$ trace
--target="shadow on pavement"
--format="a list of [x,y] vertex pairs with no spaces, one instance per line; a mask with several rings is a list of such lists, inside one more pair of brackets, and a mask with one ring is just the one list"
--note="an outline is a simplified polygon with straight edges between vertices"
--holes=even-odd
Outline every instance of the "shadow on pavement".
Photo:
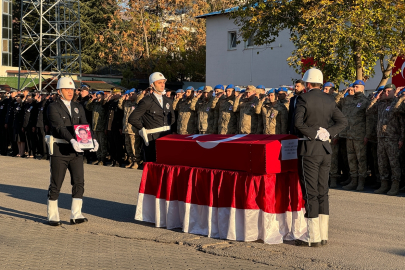
[[403,249],[391,249],[393,250],[389,250],[388,253],[393,254],[400,256],[401,256],[405,257],[405,250]]
[[[123,222],[133,222],[136,209],[136,205],[125,204],[116,202],[87,197],[83,197],[83,213],[88,214],[107,219]],[[44,210],[44,217],[33,214],[12,209],[0,207],[0,214],[4,214],[28,219],[39,222],[47,221],[46,219],[47,190],[35,188],[10,185],[0,184],[0,193],[8,194],[11,197],[23,200],[43,204],[45,205]],[[70,210],[72,198],[70,194],[61,193],[58,200],[59,208],[62,208]]]
[[42,216],[33,214],[26,212],[20,211],[13,209],[4,207],[0,207],[0,215],[6,215],[21,218],[31,220],[36,222],[43,223],[47,222],[47,220],[46,216]]

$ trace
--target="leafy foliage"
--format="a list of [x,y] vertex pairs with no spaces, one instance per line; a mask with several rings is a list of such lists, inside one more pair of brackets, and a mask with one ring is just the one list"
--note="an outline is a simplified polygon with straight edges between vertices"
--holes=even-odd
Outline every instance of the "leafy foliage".
[[302,0],[291,1],[287,0],[256,0],[244,2],[231,16],[241,28],[242,35],[245,40],[254,34],[254,44],[261,45],[273,43],[281,30],[288,29],[291,36],[291,40],[296,47],[291,56],[286,60],[298,73],[309,67],[303,67],[303,59],[312,59],[314,64],[322,69],[327,79],[336,83],[344,82],[349,83],[356,79],[366,80],[374,75],[374,67],[379,60],[384,75],[380,84],[385,84],[388,78],[397,57],[405,52],[405,45],[400,42],[404,37],[404,21],[405,9],[403,1],[395,0],[386,1],[364,0],[322,0],[318,1]]

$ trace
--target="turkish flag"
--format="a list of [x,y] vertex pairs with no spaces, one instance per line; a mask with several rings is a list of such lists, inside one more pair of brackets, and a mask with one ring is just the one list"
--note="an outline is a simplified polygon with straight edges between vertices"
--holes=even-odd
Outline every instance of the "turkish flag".
[[[267,174],[298,170],[297,161],[297,137],[292,135],[270,135],[248,134],[226,135],[204,135],[199,134],[195,135],[170,135],[162,137],[156,141],[156,149],[157,163],[169,165],[177,165],[237,171],[243,171],[256,174]],[[289,143],[293,143],[296,141],[295,147],[290,148]],[[287,154],[294,154],[289,158]],[[286,150],[291,148],[291,152]]]
[[[395,66],[392,71],[392,74],[395,74],[392,79],[392,83],[397,87],[401,86],[405,86],[405,58],[401,57],[398,57],[395,63]],[[399,72],[398,74],[395,73]]]

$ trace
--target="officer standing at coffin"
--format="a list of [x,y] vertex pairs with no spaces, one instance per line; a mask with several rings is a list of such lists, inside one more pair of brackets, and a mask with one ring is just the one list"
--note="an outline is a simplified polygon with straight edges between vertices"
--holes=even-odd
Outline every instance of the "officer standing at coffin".
[[170,126],[175,123],[175,116],[173,108],[173,100],[163,95],[162,95],[165,88],[166,79],[163,74],[159,72],[156,72],[150,75],[149,80],[150,85],[153,89],[153,93],[143,98],[139,103],[139,104],[131,114],[128,119],[129,123],[139,130],[140,135],[144,141],[144,162],[156,162],[156,148],[155,143],[157,139],[166,135],[171,134]]
[[332,139],[347,126],[347,120],[339,109],[338,109],[332,96],[322,92],[320,89],[323,83],[323,75],[321,71],[315,68],[310,68],[304,75],[303,80],[308,91],[307,93],[298,96],[296,105],[295,126],[298,131],[298,136],[301,137],[298,152],[299,156],[300,174],[300,180],[305,203],[307,226],[307,232],[301,239],[296,241],[297,245],[317,246],[327,244],[328,236],[329,213],[328,190],[329,171],[330,171],[332,151],[329,140]]
[[[67,77],[63,77],[58,80],[57,87],[60,98],[56,98],[54,102],[49,104],[47,112],[49,123],[51,127],[51,134],[50,141],[52,145],[49,145],[50,153],[50,168],[51,174],[48,195],[48,207],[47,211],[49,224],[53,226],[61,225],[58,209],[58,199],[60,191],[67,169],[69,170],[71,176],[72,192],[72,199],[70,223],[75,224],[89,221],[81,214],[82,203],[82,199],[84,191],[84,181],[83,152],[75,138],[74,125],[83,124],[88,124],[85,115],[85,111],[81,104],[72,101],[74,95],[75,87],[73,80]],[[93,140],[95,148],[90,151],[97,151],[98,145],[97,141]]]

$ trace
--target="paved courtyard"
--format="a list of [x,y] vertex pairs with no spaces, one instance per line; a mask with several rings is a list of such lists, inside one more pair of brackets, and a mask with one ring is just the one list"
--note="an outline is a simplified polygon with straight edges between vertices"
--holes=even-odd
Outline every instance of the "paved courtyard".
[[404,193],[397,197],[391,197],[384,195],[375,195],[371,191],[363,193],[335,190],[331,190],[330,245],[319,248],[297,247],[290,242],[278,245],[269,245],[257,242],[239,242],[207,238],[207,237],[183,233],[179,230],[168,230],[134,220],[138,189],[142,171],[136,170],[85,165],[85,194],[83,212],[90,222],[79,225],[69,225],[71,197],[69,174],[66,178],[59,201],[61,219],[64,224],[60,227],[50,227],[46,221],[46,198],[49,181],[49,165],[47,161],[6,157],[0,156],[0,269],[171,269],[327,269],[403,269],[405,262],[405,200]]

